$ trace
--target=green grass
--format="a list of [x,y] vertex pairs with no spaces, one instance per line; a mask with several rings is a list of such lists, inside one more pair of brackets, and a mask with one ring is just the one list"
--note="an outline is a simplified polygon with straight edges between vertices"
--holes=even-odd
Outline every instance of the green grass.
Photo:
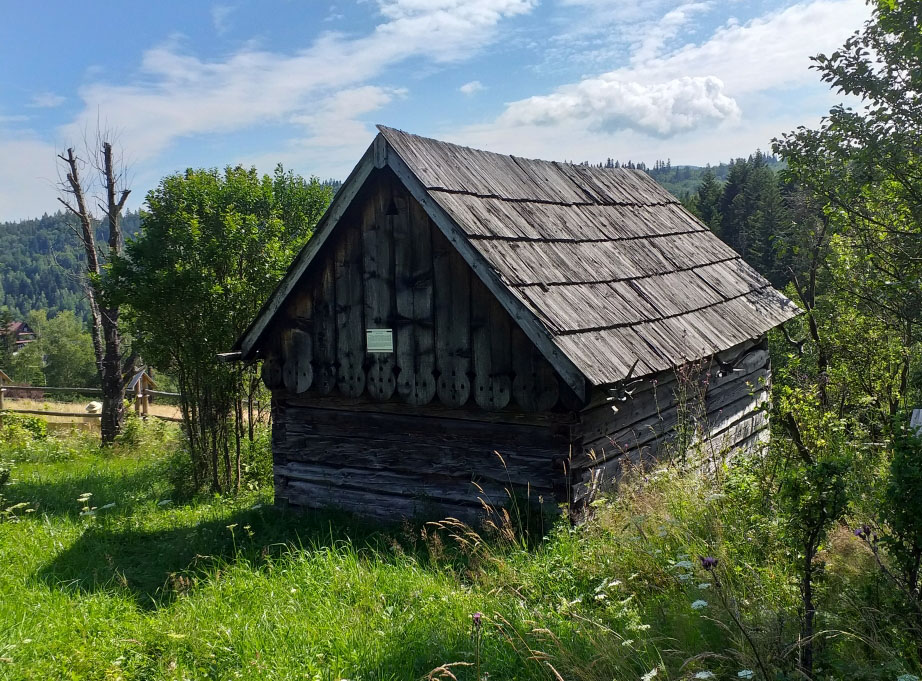
[[[753,653],[727,613],[739,611],[765,658],[781,670],[790,651],[773,649],[775,639],[790,640],[797,595],[782,554],[772,547],[770,525],[753,523],[740,499],[716,493],[713,480],[666,471],[600,505],[595,520],[577,529],[558,523],[544,540],[527,545],[514,533],[413,525],[375,527],[338,514],[297,514],[273,507],[270,491],[249,492],[233,498],[179,497],[171,483],[182,471],[177,439],[163,428],[143,443],[102,452],[85,435],[0,443],[0,459],[14,460],[5,506],[23,504],[0,527],[0,679],[422,679],[444,664],[431,678],[474,680],[477,651],[472,635],[472,613],[484,612],[480,670],[492,679],[637,679],[657,668],[657,679],[691,679],[699,671],[713,671],[717,678],[736,678],[737,671],[755,668]],[[910,667],[870,644],[837,646],[832,641],[824,654],[851,670],[828,678],[893,678]],[[828,595],[824,605],[869,585],[869,560],[851,544]],[[715,555],[729,608],[719,605],[713,577],[698,566],[698,555]],[[700,611],[690,607],[695,600],[709,601]]]

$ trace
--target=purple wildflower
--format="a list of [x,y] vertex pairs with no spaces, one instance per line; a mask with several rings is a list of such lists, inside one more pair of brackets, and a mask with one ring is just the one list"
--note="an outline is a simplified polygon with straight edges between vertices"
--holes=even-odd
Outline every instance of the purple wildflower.
[[699,559],[703,568],[707,571],[714,569],[718,563],[718,559],[713,557],[705,556],[699,556]]

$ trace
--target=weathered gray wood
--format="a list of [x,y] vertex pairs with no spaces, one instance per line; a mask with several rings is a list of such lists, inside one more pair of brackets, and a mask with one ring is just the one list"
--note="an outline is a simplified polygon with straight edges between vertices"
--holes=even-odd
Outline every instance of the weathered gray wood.
[[433,303],[433,263],[431,243],[432,230],[428,215],[416,201],[409,199],[412,253],[411,260],[412,302],[412,315],[415,350],[414,363],[415,384],[409,403],[417,406],[428,404],[435,397],[437,389],[434,372],[436,367],[434,332]]
[[358,226],[348,225],[342,232],[336,247],[335,256],[335,288],[337,332],[336,336],[337,354],[337,386],[344,395],[354,397],[361,395],[365,387],[366,380],[363,364],[365,353],[365,335],[363,325],[364,314],[362,268],[361,233]]
[[312,338],[315,363],[314,370],[314,385],[319,394],[330,394],[336,386],[336,327],[334,270],[333,259],[323,262],[312,296],[313,306],[313,315]]
[[485,410],[497,410],[505,408],[510,402],[512,389],[511,372],[511,358],[509,352],[511,340],[511,328],[504,311],[497,306],[484,286],[477,282],[472,282],[471,293],[471,312],[474,383],[473,387],[475,403]]
[[250,359],[260,348],[261,341],[271,322],[302,278],[308,267],[327,240],[339,221],[363,186],[374,168],[374,152],[372,143],[336,193],[330,205],[318,223],[311,238],[307,242],[273,293],[262,307],[254,320],[232,349],[242,351],[244,359]]
[[289,391],[297,394],[302,393],[309,389],[313,381],[312,354],[312,340],[309,334],[299,329],[289,329],[282,333],[282,350],[284,358],[284,364],[282,368],[282,375],[285,388]]
[[468,375],[471,369],[470,282],[469,269],[440,231],[432,229],[433,241],[434,310],[436,326],[436,367],[439,373],[437,388],[439,398],[444,405],[461,408],[470,398],[471,385]]
[[[384,191],[383,184],[376,190],[363,210],[363,257],[365,304],[365,329],[392,329],[394,325],[394,305],[393,244],[392,227],[386,213],[389,194]],[[390,399],[396,388],[394,353],[367,353],[366,360],[368,368],[366,380],[367,392],[373,399],[381,401]]]
[[514,377],[512,389],[517,404],[526,411],[547,411],[555,406],[559,397],[559,385],[553,370],[540,354],[535,351],[525,335],[520,329],[514,327],[512,335],[512,358]]
[[[436,400],[426,405],[421,405],[413,410],[414,415],[435,417],[456,420],[516,425],[537,425],[551,427],[559,431],[561,437],[569,441],[568,436],[569,430],[577,421],[574,412],[524,412],[510,409],[492,412],[472,408],[471,403],[461,408],[450,407]],[[324,408],[360,413],[372,413],[396,415],[405,415],[407,410],[403,403],[397,401],[385,402],[370,401],[363,398],[349,398],[339,395],[320,396],[310,393],[286,400],[293,406]]]

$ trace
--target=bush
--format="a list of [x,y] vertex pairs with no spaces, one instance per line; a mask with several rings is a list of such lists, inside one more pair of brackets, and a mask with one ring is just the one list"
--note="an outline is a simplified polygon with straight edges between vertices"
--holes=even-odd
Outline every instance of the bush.
[[25,435],[31,440],[41,440],[47,438],[47,423],[42,419],[35,416],[5,411],[0,416],[2,420],[2,427],[0,427],[0,440],[9,441],[18,441]]

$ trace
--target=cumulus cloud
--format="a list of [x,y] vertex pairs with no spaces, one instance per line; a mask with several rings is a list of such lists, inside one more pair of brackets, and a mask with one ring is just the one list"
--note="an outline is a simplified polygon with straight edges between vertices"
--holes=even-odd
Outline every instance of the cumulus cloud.
[[484,87],[479,80],[474,80],[464,84],[459,87],[459,91],[463,94],[468,95],[472,95],[484,89]]
[[[357,37],[331,32],[324,33],[307,48],[290,55],[247,47],[220,61],[203,60],[170,43],[145,52],[137,82],[125,85],[96,82],[79,90],[85,106],[78,118],[60,132],[67,140],[94,126],[101,113],[107,126],[119,130],[139,162],[155,156],[174,141],[188,135],[231,132],[259,124],[280,122],[321,109],[340,91],[361,86],[390,67],[412,57],[424,57],[435,62],[460,61],[493,39],[499,21],[529,12],[537,0],[377,0],[381,20],[370,33]],[[355,115],[341,110],[346,118]]]
[[630,129],[656,136],[666,137],[696,129],[703,125],[739,119],[740,111],[737,103],[723,92],[723,84],[717,77],[685,77],[647,86],[636,81],[626,82],[609,77],[585,80],[546,96],[538,96],[512,103],[500,118],[500,124],[550,126],[573,120],[585,121],[591,128],[609,131]]

